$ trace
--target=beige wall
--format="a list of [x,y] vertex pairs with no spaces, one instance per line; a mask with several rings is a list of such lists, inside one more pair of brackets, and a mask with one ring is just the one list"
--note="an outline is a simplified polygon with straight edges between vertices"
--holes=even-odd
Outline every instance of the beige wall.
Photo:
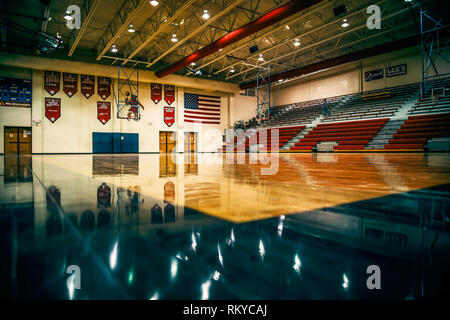
[[[237,85],[222,84],[217,81],[211,81],[178,76],[172,77],[174,84],[192,84],[192,87],[176,86],[176,100],[172,105],[176,110],[175,122],[170,128],[164,123],[163,114],[163,106],[168,105],[161,100],[157,105],[150,99],[150,82],[140,80],[139,87],[139,99],[146,109],[141,111],[142,118],[140,121],[117,119],[116,115],[117,111],[113,94],[105,101],[111,102],[111,120],[104,125],[97,119],[97,102],[102,100],[97,94],[87,99],[80,93],[80,81],[78,85],[78,91],[73,97],[68,97],[62,90],[62,84],[59,92],[52,97],[61,99],[61,117],[52,124],[45,116],[45,97],[51,97],[44,89],[43,81],[45,69],[26,69],[18,67],[6,66],[0,54],[0,75],[14,77],[32,79],[32,108],[20,108],[0,107],[0,153],[3,153],[3,126],[31,126],[33,120],[40,120],[42,124],[32,127],[33,140],[32,153],[92,153],[92,132],[112,132],[139,133],[139,152],[159,152],[159,131],[177,131],[177,152],[183,152],[184,146],[183,141],[185,132],[198,132],[198,146],[200,152],[208,152],[215,151],[222,146],[222,135],[226,126],[237,117],[234,113],[237,109],[240,117],[247,117],[244,109],[248,108],[254,111],[257,103],[252,107],[250,101],[242,101],[241,96],[232,93],[232,88],[237,94],[238,90]],[[221,121],[220,125],[184,123],[184,92],[221,96]],[[84,63],[75,63],[79,69],[74,73],[101,76],[112,76],[98,66]],[[50,70],[74,72],[73,66],[64,69],[60,64]],[[25,63],[9,58],[6,62],[10,62],[16,65],[27,65]],[[148,72],[144,79],[149,80],[153,79]],[[113,78],[113,87],[117,88],[116,79]],[[165,77],[163,81],[154,81],[158,83],[167,83]],[[47,60],[43,58],[43,64],[48,64]],[[34,56],[32,66],[36,64]],[[236,108],[237,103],[242,107]],[[217,88],[224,89],[218,92]]]
[[[422,77],[421,72],[421,61],[420,46],[413,47],[373,57],[334,68],[293,81],[284,83],[280,91],[275,105],[280,105],[316,99],[365,91],[420,82]],[[364,72],[372,70],[379,69],[407,63],[407,74],[388,78],[384,78],[372,81],[361,81],[361,77],[364,78]],[[445,60],[438,58],[435,63],[440,73],[450,72],[450,66]],[[435,73],[430,68],[430,75]],[[447,53],[447,59],[450,57]]]

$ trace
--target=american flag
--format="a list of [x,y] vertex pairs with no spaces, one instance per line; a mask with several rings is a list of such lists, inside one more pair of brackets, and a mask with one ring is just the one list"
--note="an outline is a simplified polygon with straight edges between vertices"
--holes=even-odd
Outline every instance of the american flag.
[[197,122],[207,124],[220,124],[220,97],[199,95],[195,94],[185,93],[184,96],[184,122]]

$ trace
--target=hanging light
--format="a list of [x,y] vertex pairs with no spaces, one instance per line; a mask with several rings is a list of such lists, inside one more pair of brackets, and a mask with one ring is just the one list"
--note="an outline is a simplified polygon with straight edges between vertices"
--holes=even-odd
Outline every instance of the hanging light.
[[207,10],[205,9],[203,12],[202,18],[206,20],[210,18],[210,15],[209,15]]
[[193,62],[189,65],[194,66],[197,64],[194,62]]
[[348,24],[347,19],[343,19],[343,22],[341,26],[345,28],[349,26],[349,22]]
[[177,42],[178,40],[176,36],[176,34],[173,34],[172,38],[171,39],[172,42]]
[[150,3],[152,6],[156,6],[160,3],[159,2],[155,0],[151,0]]
[[68,10],[65,11],[64,19],[68,20],[72,20],[71,12]]
[[115,52],[119,51],[118,50],[115,45],[112,45],[111,51],[115,53]]
[[233,66],[230,70],[231,73],[234,73],[235,71],[234,67]]
[[296,47],[300,46],[301,43],[300,42],[298,38],[296,38],[294,42],[294,46],[296,46]]
[[262,55],[263,54],[259,54],[259,56],[258,60],[260,61],[264,61],[264,59]]
[[130,24],[129,27],[128,32],[133,33],[135,32],[135,30],[132,24]]

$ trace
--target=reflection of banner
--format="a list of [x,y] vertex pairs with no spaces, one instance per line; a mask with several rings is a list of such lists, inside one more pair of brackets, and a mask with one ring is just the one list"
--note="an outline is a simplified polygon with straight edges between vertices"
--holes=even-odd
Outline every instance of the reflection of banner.
[[151,83],[151,98],[156,105],[159,101],[161,101],[162,93],[162,85],[160,84]]
[[52,96],[57,93],[60,89],[60,72],[45,71],[44,78],[44,87],[47,92]]
[[111,116],[111,104],[110,102],[98,101],[97,104],[97,118],[103,125],[107,123],[110,120]]
[[97,207],[110,207],[111,203],[111,189],[106,183],[102,183],[102,185],[98,187],[97,192]]
[[26,107],[31,108],[31,104],[32,98],[31,96],[32,92],[31,80],[0,77],[0,106],[19,107]]
[[61,99],[59,98],[45,98],[45,115],[53,124],[61,115]]
[[169,181],[170,182],[165,183],[164,188],[164,201],[172,202],[175,201],[175,186],[173,182]]
[[386,68],[386,77],[391,77],[401,75],[403,75],[407,73],[407,64],[400,64],[402,65],[398,65],[389,67]]
[[91,97],[95,92],[95,76],[83,75],[81,75],[81,93],[87,98]]
[[78,88],[78,75],[76,74],[67,73],[63,73],[63,91],[70,97],[74,95],[77,92]]
[[101,98],[104,100],[110,96],[111,92],[111,78],[105,77],[97,77],[97,91]]
[[175,86],[171,85],[164,85],[164,101],[169,105],[170,105],[174,102],[175,98]]
[[172,126],[175,120],[175,108],[173,107],[165,106],[164,109],[164,121],[167,126],[170,127]]
[[383,69],[376,69],[378,70],[374,70],[365,72],[365,81],[370,81],[379,79],[383,78]]

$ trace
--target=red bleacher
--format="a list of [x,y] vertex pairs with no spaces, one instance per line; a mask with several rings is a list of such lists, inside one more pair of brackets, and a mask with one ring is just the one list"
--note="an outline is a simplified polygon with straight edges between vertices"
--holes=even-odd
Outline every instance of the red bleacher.
[[364,148],[369,142],[386,123],[390,119],[386,118],[378,119],[324,124],[320,124],[293,146],[289,150],[312,150],[318,143],[328,141],[335,141],[339,144],[333,148],[336,150],[363,150]]
[[278,150],[291,139],[306,127],[304,126],[294,126],[292,127],[288,127],[272,128],[264,130],[259,130],[252,134],[243,134],[234,138],[234,143],[228,143],[228,149],[227,144],[223,144],[222,151],[233,151],[237,152],[242,151],[248,152],[251,144],[260,144],[258,151],[266,152],[272,150],[272,134],[272,130],[278,130],[278,143],[276,146]]
[[425,145],[430,138],[437,137],[450,137],[450,114],[428,114],[430,115],[410,116],[408,118],[389,142],[389,143],[385,145],[385,149],[419,149],[423,150]]

